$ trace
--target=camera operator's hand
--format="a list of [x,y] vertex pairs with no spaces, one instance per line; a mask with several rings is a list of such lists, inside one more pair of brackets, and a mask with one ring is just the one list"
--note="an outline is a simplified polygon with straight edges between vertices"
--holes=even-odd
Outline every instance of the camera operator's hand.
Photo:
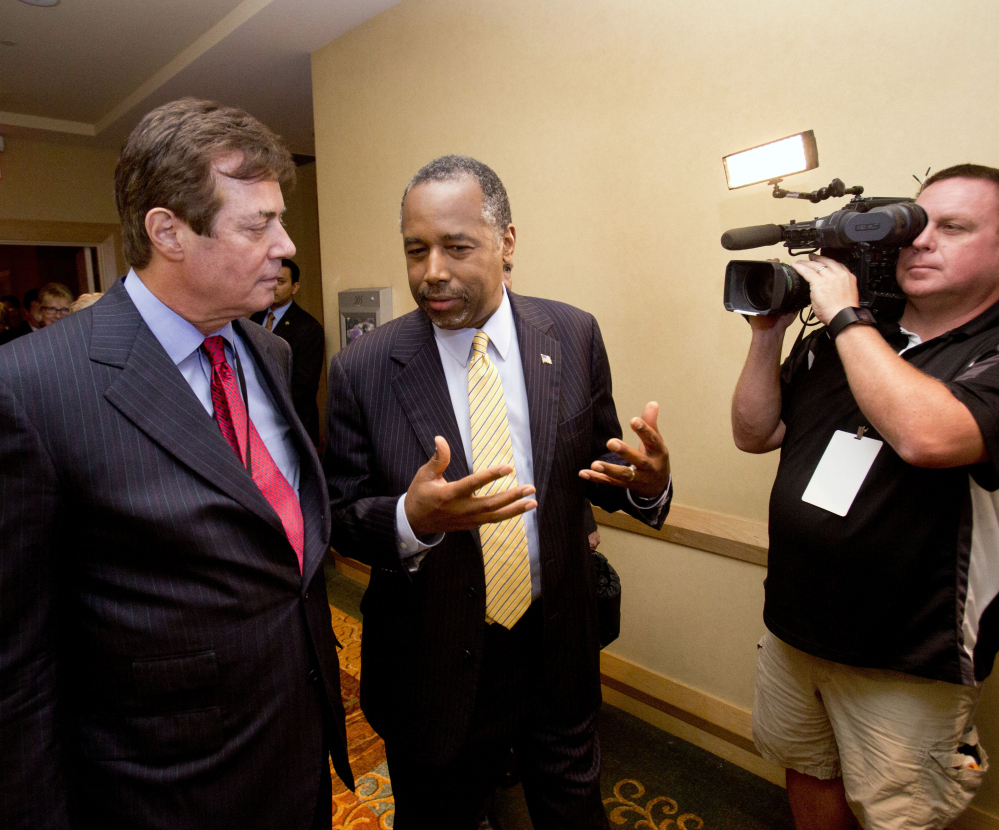
[[797,260],[791,266],[809,283],[811,304],[814,314],[823,324],[828,325],[838,312],[845,308],[860,306],[859,295],[855,276],[842,264],[827,257],[811,254],[808,260]]
[[[797,316],[798,311],[791,311],[781,315],[742,315],[749,324],[754,333],[772,331],[783,343],[783,335]],[[780,262],[779,258],[767,258],[771,262]]]
[[[781,421],[781,391],[779,379],[783,341],[787,329],[799,314],[796,310],[780,315],[744,315],[752,330],[752,340],[745,365],[738,381],[732,404],[732,418],[733,436],[737,447],[743,451],[757,453],[768,452],[780,446],[784,436],[784,425]],[[770,262],[780,262],[771,258]]]
[[780,315],[765,316],[763,315],[750,315],[746,314],[742,315],[746,320],[754,332],[762,332],[773,331],[782,337],[787,328],[791,325],[798,314],[797,310]]

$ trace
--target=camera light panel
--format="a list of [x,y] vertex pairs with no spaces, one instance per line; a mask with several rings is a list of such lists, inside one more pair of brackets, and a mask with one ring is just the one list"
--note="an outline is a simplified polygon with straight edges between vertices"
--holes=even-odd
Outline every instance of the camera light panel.
[[722,157],[729,190],[750,185],[769,181],[818,167],[818,153],[813,131],[811,130]]

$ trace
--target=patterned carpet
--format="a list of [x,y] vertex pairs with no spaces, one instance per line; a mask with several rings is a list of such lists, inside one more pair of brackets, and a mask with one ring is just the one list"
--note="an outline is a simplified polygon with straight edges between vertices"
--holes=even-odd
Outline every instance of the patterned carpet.
[[343,648],[340,654],[342,696],[346,711],[346,724],[349,756],[356,781],[356,791],[350,792],[333,774],[333,827],[348,830],[373,830],[393,827],[394,808],[383,743],[364,718],[359,705],[360,652],[361,623],[345,612],[330,606],[334,631]]
[[[614,707],[604,704],[598,724],[603,756],[602,787],[611,827],[633,830],[794,830],[785,791],[695,746],[658,729]],[[334,632],[344,647],[340,654],[342,692],[347,715],[348,749],[357,784],[356,792],[348,792],[334,775],[333,830],[387,830],[393,827],[394,808],[382,741],[364,719],[359,703],[361,616],[359,606],[364,587],[328,568],[327,579]],[[533,830],[520,785],[497,791],[495,812],[503,830]]]

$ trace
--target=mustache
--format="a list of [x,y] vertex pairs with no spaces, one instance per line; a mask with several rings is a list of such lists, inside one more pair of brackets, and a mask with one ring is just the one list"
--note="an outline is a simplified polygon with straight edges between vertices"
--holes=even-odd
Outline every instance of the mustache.
[[460,290],[453,290],[447,287],[437,288],[433,288],[429,286],[421,286],[418,293],[421,300],[461,299],[467,299],[467,294]]

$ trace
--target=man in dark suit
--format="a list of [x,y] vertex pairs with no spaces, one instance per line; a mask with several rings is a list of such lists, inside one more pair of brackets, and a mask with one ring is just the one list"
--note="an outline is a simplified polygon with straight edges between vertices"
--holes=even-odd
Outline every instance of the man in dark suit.
[[325,336],[322,326],[314,317],[299,306],[293,299],[299,288],[300,270],[296,263],[289,259],[283,259],[279,280],[274,292],[274,300],[269,309],[253,314],[250,319],[278,335],[288,342],[291,348],[293,361],[291,391],[296,412],[315,446],[320,447],[319,417],[317,397],[321,373],[325,364]]
[[275,135],[243,111],[189,99],[162,106],[142,119],[122,149],[115,178],[126,256],[133,267],[98,303],[34,334],[0,347],[0,821],[3,828],[330,828],[331,814],[330,754],[340,777],[351,787],[336,653],[321,564],[328,545],[329,515],[318,458],[291,404],[290,351],[285,342],[240,317],[270,304],[282,259],[295,251],[281,224],[282,186],[295,176],[292,158]]
[[24,293],[23,304],[19,310],[22,319],[21,324],[0,333],[0,345],[31,333],[39,329],[42,325],[35,312],[40,315],[40,303],[38,298],[39,292],[37,288],[33,288]]
[[325,465],[333,515],[332,543],[339,552],[371,564],[371,580],[363,602],[361,703],[370,724],[384,737],[399,829],[470,827],[509,749],[513,745],[535,827],[603,828],[608,825],[599,793],[599,748],[594,727],[600,694],[595,572],[582,519],[586,497],[608,510],[624,509],[658,528],[666,516],[670,494],[668,453],[656,426],[658,406],[652,402],[630,423],[642,441],[636,450],[623,443],[612,397],[609,366],[597,324],[591,315],[561,303],[518,296],[503,290],[503,263],[512,260],[515,238],[506,191],[493,170],[468,157],[447,155],[418,172],[404,195],[401,222],[410,286],[420,308],[368,334],[334,357],[331,365]]

